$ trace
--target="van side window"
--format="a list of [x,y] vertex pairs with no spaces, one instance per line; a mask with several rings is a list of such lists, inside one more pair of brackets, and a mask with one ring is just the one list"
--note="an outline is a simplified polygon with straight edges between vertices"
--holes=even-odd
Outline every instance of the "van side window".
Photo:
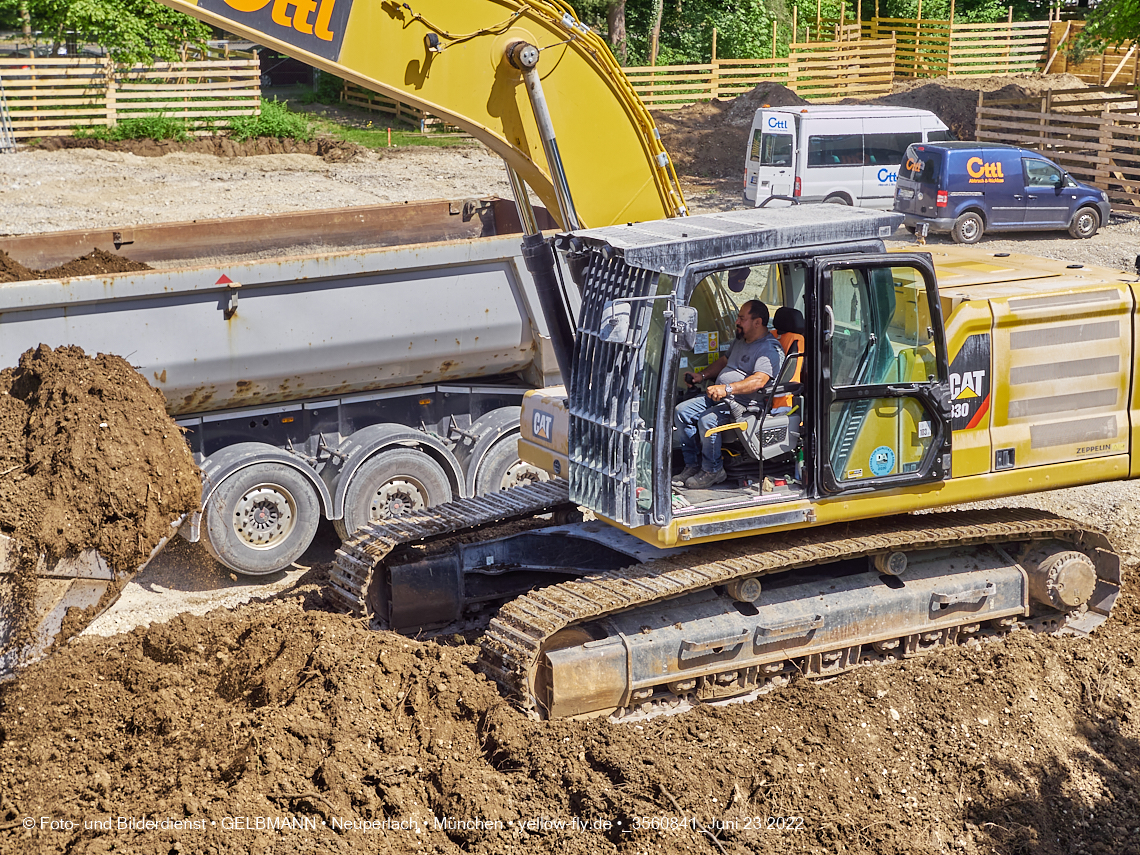
[[[768,133],[763,136],[760,154],[761,165],[790,166],[792,162],[793,136],[786,134],[776,134]],[[761,133],[757,131],[757,137]]]
[[808,137],[808,167],[855,165],[863,165],[863,134],[845,134],[843,135],[813,135]]
[[1061,170],[1053,164],[1040,160],[1035,159],[1023,158],[1023,163],[1026,185],[1033,186],[1043,186],[1054,187],[1058,185],[1062,178]]
[[927,132],[926,141],[930,142],[953,141],[957,140],[956,136],[948,130],[931,130]]
[[880,133],[866,134],[864,140],[865,160],[863,165],[882,165],[897,166],[903,162],[904,153],[909,145],[923,141],[919,132],[911,133]]

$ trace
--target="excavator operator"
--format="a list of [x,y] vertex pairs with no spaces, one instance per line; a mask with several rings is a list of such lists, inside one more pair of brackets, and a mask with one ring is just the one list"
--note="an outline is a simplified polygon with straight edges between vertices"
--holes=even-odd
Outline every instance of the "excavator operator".
[[769,309],[761,300],[748,300],[739,309],[736,325],[736,339],[726,357],[722,356],[702,371],[686,373],[684,379],[691,386],[713,376],[717,382],[707,388],[705,395],[689,399],[677,405],[674,415],[674,429],[679,432],[684,464],[684,469],[673,478],[672,485],[693,489],[703,489],[724,481],[727,477],[721,459],[721,438],[719,432],[706,437],[707,430],[728,423],[732,418],[726,399],[730,396],[747,398],[759,392],[778,374],[784,355],[781,345],[768,329]]

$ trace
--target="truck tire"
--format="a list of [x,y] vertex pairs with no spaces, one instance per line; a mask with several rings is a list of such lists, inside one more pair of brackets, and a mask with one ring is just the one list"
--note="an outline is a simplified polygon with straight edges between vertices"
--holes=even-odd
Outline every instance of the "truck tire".
[[980,214],[973,211],[968,211],[959,216],[955,222],[951,232],[952,238],[956,243],[965,244],[975,244],[980,240],[984,232],[985,224]]
[[495,492],[515,486],[549,480],[548,473],[528,463],[523,462],[519,457],[517,446],[519,433],[510,433],[499,439],[488,451],[479,464],[475,482],[475,494],[480,495]]
[[358,528],[371,520],[385,519],[450,501],[453,497],[451,485],[444,470],[437,462],[424,452],[409,448],[398,448],[382,452],[366,461],[353,475],[345,495],[344,517],[333,523],[342,540],[346,539]]
[[1068,228],[1069,233],[1073,238],[1084,239],[1090,238],[1096,234],[1100,225],[1100,216],[1098,211],[1094,208],[1086,206],[1079,209]]
[[205,546],[214,558],[237,573],[253,576],[270,574],[286,568],[302,555],[312,542],[320,520],[320,505],[314,489],[298,471],[278,463],[259,463],[239,470],[222,482],[210,499],[205,510]]

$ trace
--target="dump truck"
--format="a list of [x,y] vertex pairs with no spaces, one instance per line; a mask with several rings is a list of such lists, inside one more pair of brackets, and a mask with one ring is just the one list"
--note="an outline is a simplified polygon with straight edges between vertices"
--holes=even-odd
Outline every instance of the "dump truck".
[[[310,212],[223,222],[203,221],[0,238],[0,248],[33,269],[47,268],[95,248],[156,266],[140,272],[6,283],[0,290],[0,364],[15,365],[22,352],[43,344],[122,354],[166,397],[168,412],[182,428],[203,474],[203,507],[178,529],[184,538],[202,542],[214,557],[239,574],[260,575],[284,569],[307,549],[323,517],[347,534],[367,521],[549,477],[517,457],[521,395],[560,377],[532,280],[522,257],[514,204],[491,198]],[[68,609],[98,604],[115,575],[137,568],[109,568],[91,551],[44,569],[42,650]],[[302,241],[312,254],[289,254]]]

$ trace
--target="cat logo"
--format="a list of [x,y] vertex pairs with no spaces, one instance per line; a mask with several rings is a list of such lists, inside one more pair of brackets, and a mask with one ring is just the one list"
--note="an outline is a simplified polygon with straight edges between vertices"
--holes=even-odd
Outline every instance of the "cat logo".
[[536,410],[533,415],[532,430],[535,439],[540,439],[549,442],[553,441],[553,416],[542,411]]
[[953,400],[963,400],[980,397],[985,387],[986,370],[968,371],[959,374],[953,373],[949,376],[951,396]]
[[327,59],[337,59],[353,0],[199,0],[198,7],[259,30],[280,40]]

